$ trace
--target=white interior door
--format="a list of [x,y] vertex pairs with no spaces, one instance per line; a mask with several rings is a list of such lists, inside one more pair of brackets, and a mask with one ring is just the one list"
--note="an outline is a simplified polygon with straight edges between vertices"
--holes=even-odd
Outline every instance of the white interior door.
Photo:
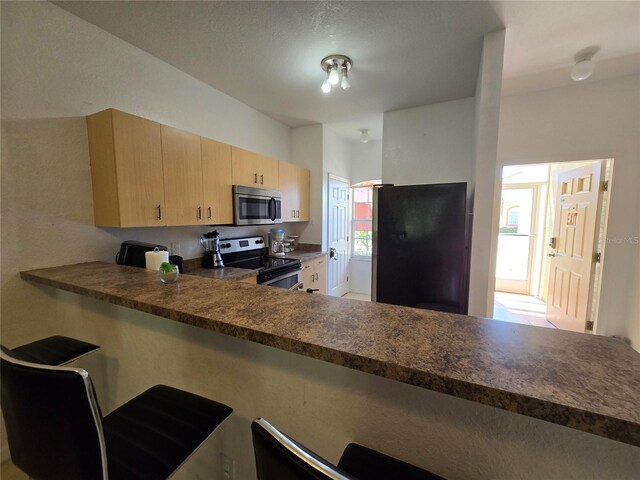
[[548,253],[551,258],[549,273],[549,287],[547,299],[547,320],[562,329],[580,332],[584,332],[587,319],[591,272],[594,254],[595,229],[600,188],[601,162],[595,163],[560,174],[556,188],[556,206],[553,238]]
[[349,246],[350,222],[349,214],[350,210],[350,181],[329,174],[328,195],[328,243],[329,249],[327,294],[339,297],[349,292],[348,271],[350,250]]

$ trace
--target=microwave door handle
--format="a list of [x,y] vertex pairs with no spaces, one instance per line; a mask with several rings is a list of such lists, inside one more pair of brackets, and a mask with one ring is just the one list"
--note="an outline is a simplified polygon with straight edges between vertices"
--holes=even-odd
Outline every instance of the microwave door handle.
[[[275,221],[276,219],[276,215],[277,211],[276,206],[276,202],[274,198],[271,198],[269,201],[269,217],[271,221]],[[271,213],[273,209],[273,215]]]

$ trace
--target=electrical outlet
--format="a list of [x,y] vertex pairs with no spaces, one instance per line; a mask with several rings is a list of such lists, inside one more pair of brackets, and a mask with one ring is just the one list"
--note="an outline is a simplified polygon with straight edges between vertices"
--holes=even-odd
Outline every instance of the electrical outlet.
[[174,255],[181,255],[181,246],[179,242],[172,242],[170,246],[171,254]]
[[228,456],[223,453],[221,456],[221,462],[223,473],[222,479],[226,480],[234,480],[234,460]]

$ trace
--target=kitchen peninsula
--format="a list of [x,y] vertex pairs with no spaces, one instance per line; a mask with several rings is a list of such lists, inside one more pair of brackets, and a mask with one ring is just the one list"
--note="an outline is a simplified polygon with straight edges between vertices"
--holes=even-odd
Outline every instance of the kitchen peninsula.
[[98,262],[21,272],[23,279],[187,324],[350,368],[389,379],[565,426],[640,447],[640,355],[619,339],[565,332],[458,315],[294,292],[183,274],[177,284],[162,285],[153,271]]

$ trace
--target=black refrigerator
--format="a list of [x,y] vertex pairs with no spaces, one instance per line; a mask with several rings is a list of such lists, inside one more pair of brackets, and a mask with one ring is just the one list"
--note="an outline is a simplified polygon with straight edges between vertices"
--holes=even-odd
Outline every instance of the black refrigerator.
[[471,215],[468,209],[466,182],[441,184],[400,186],[385,185],[374,187],[373,202],[372,301],[447,312],[467,314],[468,304]]

